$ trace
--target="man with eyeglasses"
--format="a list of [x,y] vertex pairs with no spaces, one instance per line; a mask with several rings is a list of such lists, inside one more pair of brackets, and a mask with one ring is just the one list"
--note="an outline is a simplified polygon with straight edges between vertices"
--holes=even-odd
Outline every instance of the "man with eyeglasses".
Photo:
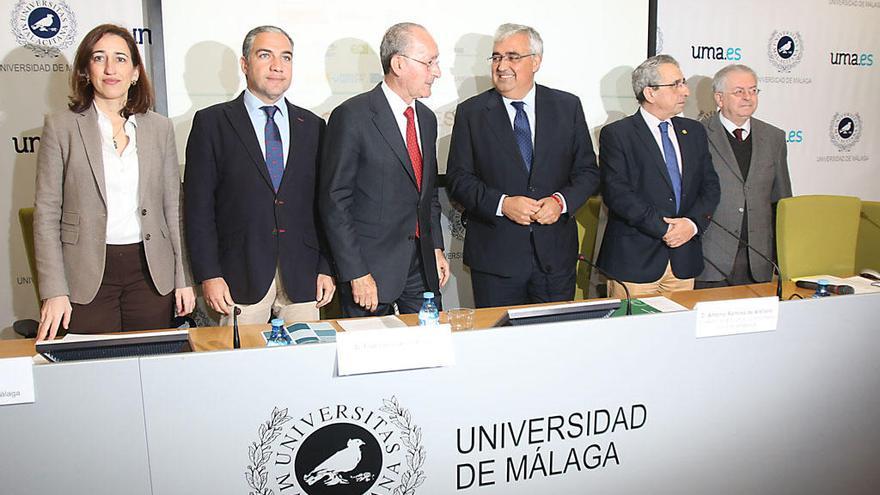
[[753,117],[758,104],[757,76],[752,69],[744,65],[731,64],[716,72],[713,81],[714,99],[719,110],[703,122],[708,132],[709,147],[721,187],[721,199],[713,220],[740,236],[739,240],[717,228],[710,227],[704,235],[703,252],[706,265],[696,282],[697,288],[738,285],[769,281],[772,277],[772,266],[759,255],[749,251],[747,244],[767,257],[774,256],[775,239],[774,210],[779,199],[792,196],[784,131]]
[[572,94],[535,84],[534,78],[541,65],[543,45],[540,35],[531,27],[505,23],[496,31],[491,62],[493,88],[458,105],[453,128],[447,174],[451,196],[465,207],[467,218],[467,230],[464,247],[464,263],[470,266],[475,306],[484,307],[571,300],[574,295],[578,246],[575,212],[598,187],[599,177],[596,160],[580,100]]
[[385,79],[372,90],[345,101],[334,110],[329,119],[322,157],[320,211],[336,266],[342,309],[346,317],[391,314],[396,303],[400,313],[416,313],[420,309],[425,291],[433,291],[440,306],[440,289],[449,277],[449,266],[444,254],[437,184],[436,142],[437,124],[435,114],[417,99],[431,96],[431,85],[440,75],[437,45],[425,28],[415,23],[400,23],[389,28],[381,42],[379,51]]
[[[597,264],[609,274],[626,285],[632,295],[693,289],[695,277],[703,271],[701,238],[718,203],[720,193],[718,177],[713,167],[705,130],[699,122],[678,116],[682,111],[689,93],[686,81],[675,59],[667,55],[657,55],[646,60],[632,72],[632,86],[640,107],[636,113],[604,127],[600,134],[599,160],[603,183],[603,199],[610,211]],[[622,297],[626,294],[620,283],[608,280],[609,297]]]

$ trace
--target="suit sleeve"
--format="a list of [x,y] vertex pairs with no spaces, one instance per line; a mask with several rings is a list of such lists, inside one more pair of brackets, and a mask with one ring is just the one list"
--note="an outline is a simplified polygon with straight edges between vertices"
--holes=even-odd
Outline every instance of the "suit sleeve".
[[59,138],[52,117],[46,117],[41,138],[37,160],[34,222],[33,227],[36,264],[40,297],[43,300],[56,296],[69,295],[61,244],[61,223],[64,175],[64,158]]
[[496,213],[503,192],[488,186],[478,175],[475,165],[472,136],[472,132],[481,130],[471,129],[471,123],[468,112],[459,105],[457,109],[451,137],[449,157],[447,167],[447,176],[450,194],[454,200],[462,204],[469,214],[479,216],[485,223],[494,224],[497,218]]
[[700,188],[697,199],[689,210],[680,214],[680,216],[688,218],[698,226],[698,234],[704,232],[709,226],[709,219],[714,213],[720,200],[720,182],[711,157],[708,146],[708,139],[705,129],[701,124],[692,128],[700,133],[701,137],[699,142],[700,157],[699,161],[700,171]]
[[652,237],[660,239],[665,235],[668,229],[667,225],[651,203],[642,198],[636,188],[635,178],[638,173],[637,166],[631,162],[636,158],[628,156],[618,132],[614,129],[607,127],[600,132],[600,141],[599,166],[603,187],[603,200],[610,210],[622,218],[627,224]]
[[599,171],[588,128],[580,100],[575,98],[576,103],[573,126],[574,130],[573,139],[573,160],[568,184],[557,191],[562,194],[565,199],[569,215],[574,215],[577,211],[599,188]]
[[775,174],[771,200],[771,203],[776,203],[781,199],[793,196],[790,175],[787,160],[787,147],[784,132],[780,132],[781,135],[775,141],[779,143],[779,149],[774,160]]
[[186,158],[184,188],[185,194],[184,209],[185,231],[193,277],[198,284],[209,279],[223,276],[219,255],[219,243],[216,225],[215,194],[218,179],[217,160],[211,136],[209,119],[201,112],[197,112],[194,117],[192,128],[187,143],[185,154]]
[[164,185],[163,190],[164,213],[170,236],[174,257],[174,288],[190,287],[192,283],[187,256],[183,249],[184,244],[181,233],[180,174],[173,127],[170,120],[162,118],[167,128],[165,137],[164,150],[164,155],[162,159]]
[[322,155],[322,172],[320,180],[319,205],[322,219],[340,280],[346,282],[371,273],[359,246],[357,233],[353,223],[353,208],[359,164],[359,145],[360,133],[357,127],[356,116],[352,115],[348,106],[342,105],[334,110],[330,117],[326,132]]

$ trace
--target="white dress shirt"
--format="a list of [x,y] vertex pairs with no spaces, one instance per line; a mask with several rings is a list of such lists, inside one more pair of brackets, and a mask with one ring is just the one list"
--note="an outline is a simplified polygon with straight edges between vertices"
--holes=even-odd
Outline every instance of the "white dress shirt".
[[420,154],[422,154],[422,149],[420,131],[418,118],[415,106],[415,99],[409,105],[398,95],[383,81],[381,87],[386,98],[390,106],[405,145],[406,145],[406,132],[407,120],[404,113],[408,107],[413,108],[414,123]]
[[738,128],[743,129],[742,138],[744,141],[750,133],[750,118],[746,120],[742,126],[738,126],[728,119],[719,111],[718,113],[719,119],[722,125],[727,131],[731,135],[735,137],[734,130]]
[[[110,119],[95,106],[98,116],[98,123],[102,144],[102,156],[104,172],[107,207],[106,244],[117,245],[140,243],[142,239],[139,211],[139,165],[137,151],[136,131],[137,123],[134,115],[128,117],[123,126],[123,131],[128,137],[129,141],[121,155],[118,155],[113,143],[113,128]],[[120,138],[122,133],[116,139],[121,142]]]

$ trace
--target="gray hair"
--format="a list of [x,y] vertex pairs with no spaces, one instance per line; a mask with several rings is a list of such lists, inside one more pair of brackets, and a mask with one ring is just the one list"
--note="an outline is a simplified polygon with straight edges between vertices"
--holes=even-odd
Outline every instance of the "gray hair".
[[499,26],[496,31],[494,37],[494,44],[497,44],[516,34],[524,33],[528,35],[530,48],[531,52],[539,56],[543,56],[543,42],[541,36],[534,28],[523,25],[510,23],[506,23]]
[[290,43],[292,51],[294,44],[292,38],[282,29],[278,27],[270,25],[263,25],[252,29],[245,36],[242,46],[242,56],[246,58],[249,56],[255,39],[258,34],[265,33],[278,33],[284,35]]
[[637,100],[640,104],[645,102],[644,89],[653,85],[660,84],[659,77],[659,66],[665,64],[672,64],[679,68],[679,63],[671,56],[664,54],[660,54],[649,58],[640,64],[632,73],[632,87]]
[[390,27],[385,33],[380,44],[380,57],[383,73],[387,75],[391,72],[391,60],[394,55],[401,54],[408,49],[412,38],[412,30],[419,29],[426,30],[423,26],[412,22],[401,22]]
[[757,83],[758,78],[756,72],[748,66],[741,64],[732,64],[726,66],[721,69],[714,75],[712,87],[714,93],[720,93],[724,92],[726,88],[727,76],[732,72],[745,72],[751,74]]

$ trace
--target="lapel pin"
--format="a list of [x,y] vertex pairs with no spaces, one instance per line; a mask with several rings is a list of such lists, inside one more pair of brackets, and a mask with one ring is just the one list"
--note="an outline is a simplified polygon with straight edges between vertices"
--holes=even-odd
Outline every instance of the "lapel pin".
[[686,129],[682,129],[681,132],[683,135],[687,135],[688,133]]
[[297,121],[302,123],[303,121],[304,123],[304,119],[300,117],[296,117],[296,119]]

